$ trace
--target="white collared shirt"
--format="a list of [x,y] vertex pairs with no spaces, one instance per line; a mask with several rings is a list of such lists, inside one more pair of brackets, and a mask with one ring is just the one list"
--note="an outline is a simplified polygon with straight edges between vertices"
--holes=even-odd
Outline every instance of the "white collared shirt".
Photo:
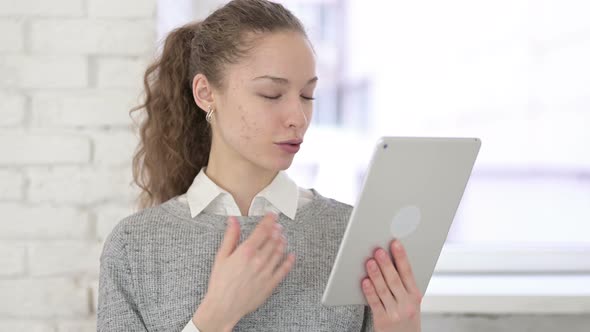
[[[248,216],[259,216],[271,212],[277,213],[281,212],[288,217],[293,220],[298,208],[310,202],[313,198],[313,194],[310,190],[299,187],[284,171],[280,171],[270,184],[258,193],[253,200],[249,208]],[[231,216],[241,216],[240,210],[232,195],[228,192],[217,185],[205,173],[206,167],[203,167],[193,181],[193,182],[185,194],[180,195],[177,199],[182,202],[188,203],[192,219],[193,218],[203,212],[220,215]],[[200,332],[190,319],[182,332]]]
[[[284,171],[280,171],[270,184],[258,193],[254,198],[249,208],[248,216],[258,216],[263,215],[268,212],[282,213],[293,220],[297,211],[298,207],[302,206],[311,201],[313,197],[313,193],[309,190],[298,186]],[[220,215],[231,216],[242,216],[239,208],[232,195],[228,192],[220,187],[205,174],[206,167],[203,167],[185,194],[179,196],[178,200],[188,203],[192,219],[202,212]]]

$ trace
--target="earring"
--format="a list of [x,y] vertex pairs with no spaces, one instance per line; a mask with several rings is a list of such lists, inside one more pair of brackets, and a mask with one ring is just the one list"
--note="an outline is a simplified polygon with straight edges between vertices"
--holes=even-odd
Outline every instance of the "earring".
[[210,104],[208,107],[208,111],[206,115],[206,120],[209,124],[210,122],[211,124],[212,114],[214,110]]

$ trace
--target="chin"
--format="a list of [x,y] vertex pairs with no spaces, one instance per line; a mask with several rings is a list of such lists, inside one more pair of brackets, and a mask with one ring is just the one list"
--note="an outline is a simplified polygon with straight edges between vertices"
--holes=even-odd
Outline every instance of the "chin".
[[277,160],[273,168],[274,168],[275,171],[279,171],[288,169],[291,165],[293,161],[293,158],[288,158],[290,159],[283,159]]

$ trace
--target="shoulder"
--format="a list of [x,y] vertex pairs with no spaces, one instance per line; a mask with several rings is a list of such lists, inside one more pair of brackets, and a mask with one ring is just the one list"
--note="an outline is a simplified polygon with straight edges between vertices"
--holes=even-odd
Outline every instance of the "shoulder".
[[327,198],[328,202],[328,205],[333,209],[338,210],[351,211],[353,208],[353,206],[347,203],[343,202],[340,201],[333,198]]
[[321,221],[324,225],[331,228],[335,227],[339,229],[347,226],[348,221],[353,209],[352,205],[346,203],[333,198],[322,195],[313,188],[314,196],[314,202],[310,204],[310,210],[303,214],[304,218],[308,218],[312,220],[316,220],[316,223]]
[[314,190],[315,194],[317,195],[316,200],[317,198],[320,202],[318,210],[320,210],[322,214],[335,215],[344,215],[348,217],[352,211],[353,206],[344,202],[340,201],[336,199],[321,195],[321,194]]
[[156,206],[143,209],[121,219],[114,227],[106,238],[103,247],[101,259],[112,257],[122,257],[126,255],[126,250],[128,245],[141,239],[147,239],[156,236],[168,229],[177,229],[184,221],[171,214],[162,207],[164,203]]

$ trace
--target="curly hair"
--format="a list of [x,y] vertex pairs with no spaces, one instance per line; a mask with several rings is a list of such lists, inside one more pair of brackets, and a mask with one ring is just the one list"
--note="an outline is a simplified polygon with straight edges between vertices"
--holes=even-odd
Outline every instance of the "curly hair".
[[166,36],[161,54],[146,69],[143,80],[145,98],[140,105],[131,109],[130,113],[142,111],[141,122],[138,126],[140,141],[134,153],[132,163],[133,181],[142,189],[136,201],[137,209],[141,209],[160,204],[187,191],[200,169],[208,164],[212,136],[211,129],[205,118],[205,112],[195,104],[192,88],[192,79],[201,72],[212,85],[219,88],[223,87],[224,65],[237,62],[246,55],[253,40],[250,35],[254,34],[281,31],[296,31],[306,35],[303,25],[291,12],[279,4],[263,0],[234,0],[215,11],[203,21],[190,23],[176,29]]

